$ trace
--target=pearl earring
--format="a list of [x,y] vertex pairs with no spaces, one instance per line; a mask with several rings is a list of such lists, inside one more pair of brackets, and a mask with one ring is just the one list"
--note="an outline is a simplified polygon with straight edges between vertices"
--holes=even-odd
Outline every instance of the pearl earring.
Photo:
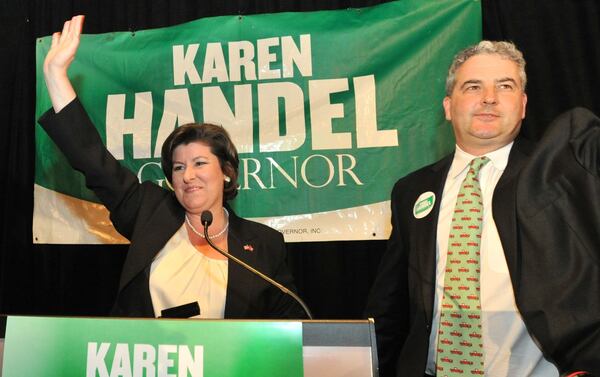
[[230,177],[225,175],[224,177],[224,181],[227,183],[228,183],[232,180],[231,179]]

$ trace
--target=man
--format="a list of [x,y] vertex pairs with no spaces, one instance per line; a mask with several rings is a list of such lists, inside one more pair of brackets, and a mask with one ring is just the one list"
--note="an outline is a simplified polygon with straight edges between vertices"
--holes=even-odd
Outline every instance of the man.
[[[548,377],[580,370],[600,373],[600,209],[597,203],[600,193],[600,121],[584,110],[578,110],[558,120],[547,137],[535,148],[517,137],[527,104],[525,62],[521,54],[512,43],[483,41],[458,53],[449,70],[443,104],[446,119],[451,122],[456,140],[455,153],[398,181],[392,192],[392,233],[367,305],[366,315],[375,319],[380,363],[380,377],[401,376],[406,377],[475,375]],[[589,218],[581,212],[574,214],[572,209],[586,207],[593,212]],[[577,191],[581,184],[586,200]],[[582,219],[571,221],[568,216]]]

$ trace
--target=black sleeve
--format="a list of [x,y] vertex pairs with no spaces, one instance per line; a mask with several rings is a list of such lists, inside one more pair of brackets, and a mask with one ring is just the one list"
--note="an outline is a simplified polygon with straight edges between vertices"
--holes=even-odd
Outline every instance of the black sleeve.
[[141,204],[140,185],[135,175],[128,169],[123,167],[108,151],[80,101],[76,98],[56,114],[51,108],[38,121],[50,137],[66,157],[70,165],[85,176],[86,186],[93,191],[110,212],[112,221],[116,228],[123,236],[130,238],[135,217]]

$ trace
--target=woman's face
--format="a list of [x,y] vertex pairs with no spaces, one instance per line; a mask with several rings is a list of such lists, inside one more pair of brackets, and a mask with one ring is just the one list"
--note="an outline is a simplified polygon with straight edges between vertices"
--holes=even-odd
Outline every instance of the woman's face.
[[174,149],[172,158],[173,162],[172,179],[172,184],[176,196],[178,200],[188,213],[200,215],[205,210],[210,210],[214,213],[222,207],[223,200],[224,174],[221,168],[218,158],[211,152],[210,147],[203,143],[199,142],[192,142],[185,145],[179,145]]

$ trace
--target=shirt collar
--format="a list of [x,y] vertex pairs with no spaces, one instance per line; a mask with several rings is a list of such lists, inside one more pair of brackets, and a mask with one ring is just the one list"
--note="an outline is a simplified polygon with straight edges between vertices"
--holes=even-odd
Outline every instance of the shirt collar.
[[[449,171],[448,176],[454,179],[456,178],[464,172],[471,161],[472,160],[481,156],[474,156],[464,151],[457,145],[455,145],[455,152],[453,161]],[[490,159],[490,163],[487,165],[492,165],[496,170],[504,171],[507,165],[510,152],[514,142],[512,142],[492,152],[490,152],[483,155],[486,156]]]

